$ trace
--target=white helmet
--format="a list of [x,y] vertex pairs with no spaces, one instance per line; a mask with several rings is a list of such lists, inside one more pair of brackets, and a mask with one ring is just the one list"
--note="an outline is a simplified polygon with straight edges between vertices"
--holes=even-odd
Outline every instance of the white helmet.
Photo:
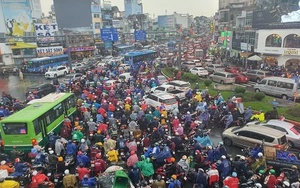
[[263,155],[260,151],[258,154],[258,157],[263,157]]
[[226,157],[227,156],[223,155],[222,154],[221,159],[226,159]]
[[85,141],[85,139],[81,139],[81,143],[84,143]]
[[259,183],[255,183],[255,187],[258,188],[262,188],[262,185]]

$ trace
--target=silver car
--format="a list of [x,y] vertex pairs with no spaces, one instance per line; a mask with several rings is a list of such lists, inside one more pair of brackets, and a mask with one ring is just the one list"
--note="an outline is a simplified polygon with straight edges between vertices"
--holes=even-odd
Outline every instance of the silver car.
[[265,123],[254,122],[250,122],[246,125],[251,125],[255,124],[281,131],[282,132],[286,133],[286,135],[288,142],[289,146],[295,148],[295,147],[298,148],[300,147],[300,128],[291,123],[274,119],[275,120],[269,120],[269,121]]
[[215,72],[215,73],[210,75],[209,77],[212,81],[221,83],[222,84],[231,84],[235,83],[235,74],[230,73],[226,72]]

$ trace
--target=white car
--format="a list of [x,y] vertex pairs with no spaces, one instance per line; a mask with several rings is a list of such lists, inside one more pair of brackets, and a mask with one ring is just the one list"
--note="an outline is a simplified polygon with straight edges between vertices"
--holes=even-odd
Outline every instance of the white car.
[[78,64],[74,64],[72,68],[74,72],[79,72],[83,70],[87,67],[84,63],[76,63]]
[[166,77],[162,75],[158,75],[157,78],[160,85],[164,84],[169,82],[169,81]]
[[175,80],[171,81],[163,85],[169,85],[174,86],[175,89],[181,90],[186,92],[190,89],[191,85],[189,82],[187,82],[179,80]]
[[48,70],[45,74],[45,78],[55,78],[61,76],[63,76],[69,74],[69,70],[68,67],[64,66],[56,66],[58,67],[54,67]]
[[196,67],[191,69],[190,68],[190,73],[195,74],[193,75],[197,75],[201,77],[205,77],[208,76],[209,73],[208,72],[205,68],[201,67]]

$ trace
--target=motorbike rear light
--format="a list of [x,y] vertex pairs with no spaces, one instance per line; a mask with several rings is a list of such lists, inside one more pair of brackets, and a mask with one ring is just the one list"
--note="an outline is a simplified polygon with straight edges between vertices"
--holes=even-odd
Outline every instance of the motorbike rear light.
[[278,144],[279,145],[275,145],[275,148],[280,149],[282,148],[282,145]]
[[32,146],[33,145],[35,145],[37,141],[36,139],[31,139]]
[[1,147],[4,147],[5,143],[4,144],[4,140],[1,140]]

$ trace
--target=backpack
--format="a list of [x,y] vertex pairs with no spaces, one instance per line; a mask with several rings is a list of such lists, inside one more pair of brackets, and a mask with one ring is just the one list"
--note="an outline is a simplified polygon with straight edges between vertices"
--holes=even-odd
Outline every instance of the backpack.
[[179,180],[175,180],[174,183],[174,187],[177,188],[181,188],[181,186],[179,184]]

